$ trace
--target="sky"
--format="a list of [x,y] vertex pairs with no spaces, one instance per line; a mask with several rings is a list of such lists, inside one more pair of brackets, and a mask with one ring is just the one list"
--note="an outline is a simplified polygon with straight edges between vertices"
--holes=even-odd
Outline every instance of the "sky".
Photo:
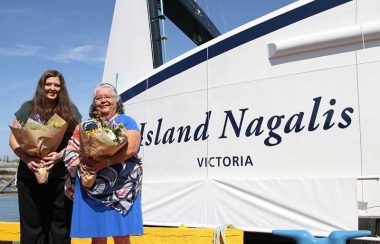
[[[9,126],[14,119],[14,114],[25,101],[30,100],[33,96],[39,79],[43,72],[49,69],[59,70],[64,76],[71,99],[78,108],[84,119],[88,119],[88,109],[90,105],[93,91],[96,85],[101,82],[111,26],[115,0],[67,0],[63,1],[45,0],[0,0],[0,82],[2,89],[0,100],[0,160],[7,156],[11,159],[16,158],[9,146]],[[254,19],[290,3],[295,0],[197,0],[197,2],[209,16],[222,34]],[[167,59],[171,60],[196,46],[167,19],[165,25],[167,39]]]

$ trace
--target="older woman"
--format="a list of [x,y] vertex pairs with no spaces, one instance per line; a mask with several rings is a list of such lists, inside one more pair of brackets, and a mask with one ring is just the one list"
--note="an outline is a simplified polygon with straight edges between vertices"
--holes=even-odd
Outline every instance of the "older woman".
[[[80,170],[84,171],[95,170],[97,177],[95,185],[90,188],[83,187],[77,175],[75,182],[73,215],[71,231],[71,237],[85,238],[92,237],[92,243],[107,243],[106,237],[113,236],[115,243],[130,243],[129,235],[142,235],[143,229],[140,194],[142,174],[142,170],[140,161],[136,156],[139,149],[141,138],[137,124],[132,118],[124,114],[122,102],[118,96],[116,90],[111,84],[106,83],[102,83],[95,88],[92,104],[90,108],[90,117],[94,117],[94,114],[117,123],[122,123],[127,130],[127,136],[128,140],[127,144],[111,157],[99,159],[81,159],[79,149],[79,131],[77,128],[66,150],[64,159],[69,171],[73,173],[73,168],[80,166]],[[70,189],[70,181],[68,181],[67,188],[67,192],[69,196],[73,192]]]
[[[60,152],[64,149],[76,126],[80,122],[81,116],[69,97],[66,87],[65,79],[61,73],[55,70],[48,70],[40,77],[33,99],[24,103],[15,114],[16,118],[13,123],[13,127],[18,127],[21,123],[25,123],[28,118],[33,118],[33,115],[39,115],[42,121],[47,122],[52,115],[56,113],[66,121],[69,126],[60,144],[55,152],[50,152],[46,157],[40,158],[31,156],[21,148],[14,135],[11,133],[9,141],[10,146],[20,159],[17,176],[17,181],[20,221],[21,243],[70,243],[69,232],[69,228],[72,204],[70,200],[65,200],[64,188],[65,174],[65,166],[62,160]],[[47,184],[39,184],[34,174],[38,168],[43,166],[48,168],[49,174],[49,178]]]

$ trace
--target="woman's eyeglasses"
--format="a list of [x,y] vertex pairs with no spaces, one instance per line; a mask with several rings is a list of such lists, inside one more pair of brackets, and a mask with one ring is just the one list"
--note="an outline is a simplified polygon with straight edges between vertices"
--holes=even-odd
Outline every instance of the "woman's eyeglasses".
[[113,99],[115,97],[113,96],[101,96],[93,98],[96,100],[94,101],[102,101],[104,99],[107,101],[109,101]]

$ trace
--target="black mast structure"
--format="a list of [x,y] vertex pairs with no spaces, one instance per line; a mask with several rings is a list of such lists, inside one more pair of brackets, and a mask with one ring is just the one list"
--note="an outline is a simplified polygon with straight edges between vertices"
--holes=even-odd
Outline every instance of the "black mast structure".
[[160,6],[160,0],[147,0],[150,19],[150,23],[152,46],[153,66],[156,68],[163,64],[162,51],[162,46],[161,41],[167,37],[161,35],[159,20],[167,17],[187,36],[198,46],[213,39],[221,34],[217,28],[198,4],[193,0],[161,0],[165,8],[164,16],[159,14],[162,6]]

